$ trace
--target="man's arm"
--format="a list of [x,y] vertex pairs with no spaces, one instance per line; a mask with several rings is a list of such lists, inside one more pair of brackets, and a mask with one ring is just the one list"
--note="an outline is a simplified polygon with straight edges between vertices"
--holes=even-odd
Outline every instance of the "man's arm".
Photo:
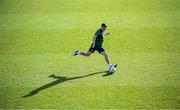
[[106,33],[103,34],[105,35],[109,35],[111,33],[108,32]]
[[95,47],[95,43],[97,35],[94,35],[93,39],[93,43],[92,47],[94,48]]

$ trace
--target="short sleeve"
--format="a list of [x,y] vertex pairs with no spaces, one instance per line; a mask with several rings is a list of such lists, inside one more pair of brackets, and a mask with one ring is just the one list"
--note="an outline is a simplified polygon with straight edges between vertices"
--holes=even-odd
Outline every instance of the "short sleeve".
[[95,33],[96,36],[97,34],[97,37],[100,33],[98,29]]

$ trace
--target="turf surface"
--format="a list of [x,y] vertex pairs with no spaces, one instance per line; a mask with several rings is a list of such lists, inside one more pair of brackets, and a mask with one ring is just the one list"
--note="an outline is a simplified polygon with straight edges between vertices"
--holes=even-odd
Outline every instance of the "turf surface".
[[[176,108],[180,108],[180,30],[180,0],[88,0],[0,0],[0,108],[56,108],[91,109],[97,108],[102,109],[137,108],[157,108],[161,109]],[[71,57],[71,52],[78,49],[86,51],[90,46],[93,34],[103,21],[108,25],[107,31],[112,34],[105,38],[104,46],[109,55],[112,62],[118,64],[117,72],[112,75],[106,75],[107,66],[102,56],[97,53],[88,58],[79,56],[75,57]]]

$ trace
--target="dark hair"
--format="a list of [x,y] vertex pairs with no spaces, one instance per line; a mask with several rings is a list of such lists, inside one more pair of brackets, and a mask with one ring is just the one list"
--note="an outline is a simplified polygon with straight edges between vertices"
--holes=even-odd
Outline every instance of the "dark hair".
[[107,26],[104,22],[103,24],[102,22],[101,27],[107,27]]

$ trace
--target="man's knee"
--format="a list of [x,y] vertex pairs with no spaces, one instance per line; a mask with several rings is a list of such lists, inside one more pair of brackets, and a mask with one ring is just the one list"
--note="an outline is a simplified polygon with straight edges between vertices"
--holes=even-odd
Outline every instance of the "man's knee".
[[106,53],[105,51],[101,53],[103,56],[108,57],[108,53]]

